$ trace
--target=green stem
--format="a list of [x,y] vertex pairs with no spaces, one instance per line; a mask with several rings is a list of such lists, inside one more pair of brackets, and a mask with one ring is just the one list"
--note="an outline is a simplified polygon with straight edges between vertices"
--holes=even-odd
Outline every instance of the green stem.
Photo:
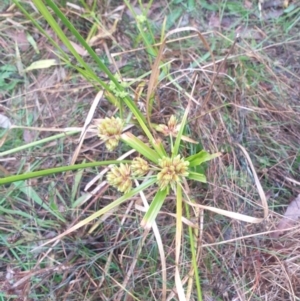
[[[195,247],[196,245],[194,239],[194,230],[190,225],[188,228],[189,232],[190,244],[192,256],[192,263],[194,271],[195,280],[198,298],[198,301],[202,301],[202,292],[200,280],[198,270],[197,258],[196,253]],[[187,218],[190,219],[190,208],[188,204],[185,204],[186,210]]]
[[60,167],[37,171],[26,173],[20,175],[16,175],[7,177],[0,179],[0,185],[6,184],[18,181],[26,180],[32,178],[54,174],[69,171],[92,167],[109,165],[112,164],[126,163],[130,163],[132,161],[127,160],[121,161],[116,160],[112,160],[110,161],[106,161],[87,163],[80,164],[68,166],[64,166]]
[[5,151],[0,153],[0,157],[7,155],[8,155],[24,150],[41,144],[52,141],[56,139],[64,138],[64,137],[76,134],[82,131],[80,130],[76,130],[78,131],[74,131],[66,132],[56,135],[37,141],[27,144],[14,148],[10,150]]

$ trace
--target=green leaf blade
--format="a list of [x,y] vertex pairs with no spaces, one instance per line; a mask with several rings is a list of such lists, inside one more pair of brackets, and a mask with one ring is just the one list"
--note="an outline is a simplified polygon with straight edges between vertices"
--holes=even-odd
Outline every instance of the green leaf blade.
[[152,225],[156,218],[161,208],[168,193],[168,189],[163,189],[165,190],[158,190],[154,198],[151,203],[149,208],[144,216],[143,220],[141,222],[141,226],[145,228],[145,229],[149,229]]
[[207,161],[209,161],[215,158],[220,156],[221,154],[222,153],[218,153],[210,154],[207,152],[203,150],[200,151],[200,152],[194,155],[188,157],[188,158],[185,159],[190,162],[190,165],[188,166],[192,167],[197,166]]
[[186,123],[189,111],[189,105],[186,109],[183,117],[181,123],[174,145],[173,150],[173,157],[177,156],[179,152],[180,143],[182,138],[183,133]]
[[189,172],[189,174],[187,178],[191,180],[194,180],[200,182],[205,183],[207,182],[206,177],[205,175],[194,172]]
[[134,149],[139,153],[143,155],[144,157],[157,164],[160,158],[159,154],[152,149],[138,138],[131,133],[129,132],[122,134],[121,137],[122,141]]

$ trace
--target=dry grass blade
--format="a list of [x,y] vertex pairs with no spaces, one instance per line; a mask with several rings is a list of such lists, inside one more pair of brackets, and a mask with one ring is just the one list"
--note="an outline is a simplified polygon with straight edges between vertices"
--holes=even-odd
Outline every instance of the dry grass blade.
[[86,118],[84,126],[83,126],[81,134],[79,138],[79,144],[76,149],[73,155],[70,165],[76,164],[75,163],[80,152],[81,147],[83,143],[87,130],[88,127],[92,120],[96,109],[103,95],[103,91],[102,90],[98,92],[93,102]]
[[186,297],[185,296],[183,287],[183,283],[180,277],[180,273],[178,265],[176,263],[175,272],[175,280],[177,292],[178,297],[180,301],[186,301]]
[[[207,94],[203,103],[203,107],[207,104],[211,96],[211,93],[213,89],[214,85],[215,82],[218,75],[220,71],[224,66],[229,56],[232,52],[235,46],[237,39],[235,39],[230,49],[226,55],[225,57],[220,64],[218,68],[214,73],[213,78],[210,85],[209,90]],[[214,63],[214,68],[215,66],[215,61]]]
[[242,221],[250,223],[260,223],[265,219],[263,218],[258,218],[242,214],[231,211],[226,210],[217,208],[215,207],[207,206],[193,203],[193,202],[186,201],[189,205],[202,209],[208,210],[215,213],[220,214],[222,215],[233,219]]
[[193,203],[189,201],[185,201],[191,206],[211,211],[215,213],[223,215],[228,217],[234,219],[250,223],[259,223],[263,221],[268,215],[268,208],[267,199],[263,189],[256,173],[255,169],[253,165],[250,157],[248,153],[245,149],[244,147],[239,144],[237,144],[241,149],[245,156],[248,162],[254,177],[255,184],[257,188],[261,201],[263,209],[263,213],[264,217],[263,218],[259,218],[246,215],[235,212],[217,208],[215,207],[202,205]]
[[183,229],[182,224],[182,187],[178,184],[177,183],[176,198],[176,225],[175,246],[175,281],[178,297],[180,301],[186,301],[185,292],[184,294],[183,284],[180,276],[180,272],[179,268],[180,264],[180,255],[182,239],[182,233]]
[[267,199],[261,184],[259,179],[258,178],[256,171],[254,167],[251,159],[248,153],[244,147],[239,144],[237,144],[240,148],[244,154],[250,166],[255,182],[261,201],[263,208],[264,214],[264,218],[267,218],[268,214],[268,206]]
[[291,182],[292,183],[297,184],[295,185],[300,185],[300,182],[288,177],[285,177],[286,180]]
[[[162,239],[157,225],[155,221],[152,225],[153,232],[155,236],[159,252],[160,256],[161,263],[162,277],[162,301],[165,301],[166,299],[167,287],[167,271],[166,258],[163,245]],[[143,192],[141,192],[141,197],[143,201],[144,205],[148,210],[149,206],[149,205]]]
[[146,109],[147,119],[149,126],[151,126],[150,117],[150,100],[154,94],[155,91],[157,86],[159,75],[159,71],[164,49],[167,42],[167,40],[171,35],[182,32],[187,31],[192,31],[196,32],[198,36],[203,43],[205,47],[208,51],[213,61],[213,65],[214,71],[215,73],[215,60],[212,52],[206,40],[199,30],[193,27],[182,27],[184,28],[179,28],[171,31],[166,34],[166,36],[160,46],[159,51],[154,63],[149,81],[148,86],[146,101]]
[[[174,300],[174,299],[176,295],[176,288],[173,288],[172,293],[171,291],[168,297],[167,296],[167,301],[170,301]],[[181,281],[182,286],[186,284],[190,278],[190,275],[186,275]]]
[[[240,237],[232,238],[234,239],[229,239],[218,242],[212,243],[202,244],[201,247],[206,248],[210,248],[210,247],[222,245],[244,240],[249,238],[258,237],[263,237],[263,236],[271,234],[271,237],[273,233],[275,234],[279,231],[277,230],[268,231],[269,231],[254,233],[256,234],[245,235]],[[298,230],[299,229],[299,225],[289,228],[287,228],[286,231]]]

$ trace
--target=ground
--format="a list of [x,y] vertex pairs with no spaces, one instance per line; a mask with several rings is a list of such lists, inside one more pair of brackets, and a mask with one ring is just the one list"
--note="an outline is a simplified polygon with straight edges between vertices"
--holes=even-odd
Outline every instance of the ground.
[[[156,80],[154,103],[150,118],[153,124],[166,124],[172,114],[181,119],[189,104],[190,110],[184,134],[197,143],[184,142],[183,155],[187,156],[204,149],[210,153],[221,153],[218,157],[202,165],[198,171],[206,174],[208,183],[188,182],[189,195],[195,204],[226,210],[229,216],[194,206],[191,215],[183,205],[184,222],[180,258],[180,274],[186,300],[201,300],[197,294],[191,250],[196,249],[202,300],[300,300],[299,230],[296,223],[285,225],[282,218],[290,207],[298,219],[300,215],[294,201],[300,192],[300,65],[299,32],[300,4],[296,1],[208,1],[154,1],[141,7],[137,1],[95,1],[55,1],[64,14],[86,40],[109,70],[129,85],[128,92],[142,113],[147,115],[147,90]],[[158,243],[154,232],[145,230],[141,225],[144,214],[141,194],[137,195],[108,213],[56,240],[57,236],[111,203],[121,195],[117,190],[104,185],[103,167],[89,167],[0,185],[0,300],[180,300],[174,278],[176,267],[176,203],[174,193],[168,196],[155,220],[163,243]],[[5,0],[0,5],[0,179],[14,175],[25,175],[32,171],[83,163],[116,159],[131,149],[123,144],[109,152],[93,131],[88,132],[81,146],[78,137],[101,90],[96,79],[84,75],[80,65],[38,11],[33,1],[23,2],[24,8],[45,31],[38,30],[13,1]],[[60,19],[59,24],[77,52],[103,82],[109,84],[108,78]],[[106,93],[92,111],[94,120],[119,114],[112,99]],[[129,110],[124,108],[135,135],[146,139]],[[196,247],[190,247],[188,227],[194,224]],[[46,33],[62,48],[68,60],[47,40]],[[236,217],[235,213],[251,216],[257,223],[242,221]],[[164,64],[157,77],[151,76],[155,71],[155,59]],[[147,23],[136,23],[135,14],[146,16]],[[143,192],[150,202],[154,192],[149,188]],[[163,291],[163,269],[166,274],[166,298]],[[161,262],[161,246],[165,254],[165,262]],[[146,46],[144,41],[152,41],[155,47]],[[167,43],[162,47],[163,35],[167,37]]]

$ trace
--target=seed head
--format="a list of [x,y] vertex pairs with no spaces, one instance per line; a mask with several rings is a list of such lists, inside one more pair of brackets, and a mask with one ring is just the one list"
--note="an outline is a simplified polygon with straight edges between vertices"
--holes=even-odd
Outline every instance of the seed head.
[[156,128],[156,129],[158,132],[162,132],[165,136],[169,136],[170,134],[172,135],[176,135],[177,133],[177,120],[175,116],[173,115],[172,114],[169,120],[167,125],[161,124],[159,124]]
[[174,190],[175,188],[175,184],[180,181],[182,177],[184,177],[188,176],[188,169],[189,163],[188,161],[184,161],[184,158],[180,159],[180,155],[179,155],[174,158],[162,157],[164,158],[160,159],[158,163],[161,168],[161,170],[157,175],[158,184],[162,190],[166,188],[169,184]]
[[149,166],[148,162],[143,159],[139,157],[137,157],[133,159],[131,166],[131,168],[133,175],[137,177],[145,175],[149,170]]
[[98,125],[98,136],[99,136],[101,140],[105,141],[106,148],[110,151],[111,151],[116,148],[119,142],[122,131],[123,131],[124,123],[120,118],[114,118],[116,117],[107,118],[106,116],[106,118],[100,121]]
[[131,174],[131,170],[129,165],[120,163],[120,166],[114,166],[107,175],[107,181],[110,185],[114,187],[119,191],[125,193],[129,192],[131,189],[132,185]]

